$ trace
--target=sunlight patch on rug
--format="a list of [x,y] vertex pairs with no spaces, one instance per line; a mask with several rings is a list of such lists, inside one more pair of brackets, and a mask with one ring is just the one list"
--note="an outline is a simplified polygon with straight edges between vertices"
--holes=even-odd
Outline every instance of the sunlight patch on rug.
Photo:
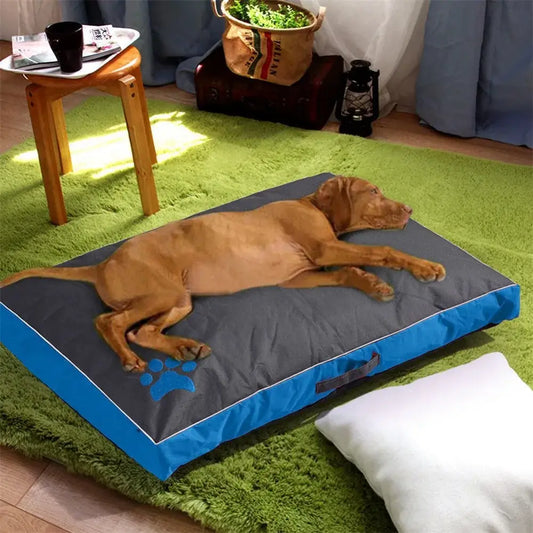
[[190,149],[204,143],[209,140],[207,136],[194,131],[184,125],[180,118],[185,113],[179,112],[172,112],[153,115],[150,120],[152,125],[152,131],[158,155],[158,164],[183,154]]
[[[119,124],[107,128],[105,133],[74,140],[69,142],[74,172],[92,172],[91,177],[96,180],[133,167],[130,144],[126,124]],[[162,163],[183,154],[188,150],[207,141],[208,137],[192,130],[185,126],[179,118],[184,114],[177,111],[153,115],[150,119],[153,137],[158,155],[158,163]],[[38,162],[38,155],[36,150],[30,150],[14,156],[13,161],[18,163]]]

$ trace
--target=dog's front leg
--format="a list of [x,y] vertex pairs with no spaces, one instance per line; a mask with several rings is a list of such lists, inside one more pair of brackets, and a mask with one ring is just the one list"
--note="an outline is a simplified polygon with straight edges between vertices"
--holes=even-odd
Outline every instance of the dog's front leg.
[[317,266],[342,266],[346,265],[361,266],[379,266],[397,269],[404,269],[410,271],[414,277],[423,282],[435,281],[442,281],[446,275],[445,269],[441,264],[412,256],[388,246],[379,246],[359,245],[338,241],[334,241],[321,244],[316,257],[312,258]]
[[323,286],[333,286],[348,287],[358,289],[375,299],[381,301],[388,301],[394,298],[394,289],[388,284],[374,274],[363,270],[354,266],[345,266],[338,269],[330,271],[306,271],[279,285],[285,288],[311,288]]

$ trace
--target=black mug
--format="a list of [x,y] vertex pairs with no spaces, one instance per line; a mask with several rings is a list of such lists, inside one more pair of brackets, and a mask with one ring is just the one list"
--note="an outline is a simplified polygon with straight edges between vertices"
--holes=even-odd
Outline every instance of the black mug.
[[67,21],[50,24],[46,27],[45,31],[49,44],[59,63],[61,70],[66,73],[71,73],[80,70],[82,66],[83,38],[83,33],[82,24],[76,22]]

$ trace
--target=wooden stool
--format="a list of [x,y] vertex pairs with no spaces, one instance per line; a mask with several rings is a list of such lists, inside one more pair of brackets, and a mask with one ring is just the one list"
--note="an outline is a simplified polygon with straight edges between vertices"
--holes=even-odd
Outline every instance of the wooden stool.
[[51,222],[58,225],[68,222],[61,186],[60,176],[73,170],[65,123],[62,101],[63,96],[91,86],[121,98],[131,146],[144,215],[151,215],[159,210],[158,200],[152,170],[152,166],[157,160],[148,114],[140,67],[141,59],[139,51],[134,47],[130,46],[94,73],[82,78],[75,79],[41,76],[28,73],[27,77],[31,83],[26,88],[26,96],[34,134],[50,216]]

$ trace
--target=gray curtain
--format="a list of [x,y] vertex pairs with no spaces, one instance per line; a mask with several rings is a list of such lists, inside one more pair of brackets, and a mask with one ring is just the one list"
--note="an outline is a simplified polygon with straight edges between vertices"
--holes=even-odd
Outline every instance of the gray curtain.
[[161,85],[175,82],[180,88],[194,93],[194,71],[197,64],[220,40],[224,27],[224,21],[213,15],[210,0],[61,0],[62,20],[73,20],[87,24],[111,24],[116,27],[134,28],[140,32],[140,39],[134,43],[142,55],[142,71],[144,83],[148,85]]
[[422,119],[437,130],[465,137],[482,137],[512,144],[533,147],[533,0],[431,0],[425,31],[424,49],[417,82],[416,97],[417,112]]

